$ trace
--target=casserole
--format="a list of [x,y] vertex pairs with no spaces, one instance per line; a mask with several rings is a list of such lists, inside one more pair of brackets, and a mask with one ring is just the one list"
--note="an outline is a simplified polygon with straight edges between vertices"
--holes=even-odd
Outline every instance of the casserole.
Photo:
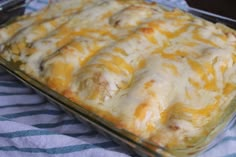
[[[234,113],[235,81],[235,31],[221,25],[216,25],[190,15],[179,10],[168,11],[155,4],[141,1],[131,1],[124,2],[120,0],[108,1],[75,1],[71,0],[68,2],[62,1],[38,13],[22,17],[16,22],[0,30],[2,57],[2,64],[6,67],[19,66],[20,68],[14,67],[13,73],[30,76],[31,81],[35,79],[45,86],[50,88],[74,102],[86,110],[84,116],[92,113],[100,117],[102,121],[107,121],[112,124],[114,129],[130,131],[136,142],[145,145],[145,141],[153,146],[148,148],[175,155],[190,155],[204,148],[210,137],[215,135]],[[55,98],[61,101],[69,101],[64,98]],[[57,13],[59,9],[63,11]]]

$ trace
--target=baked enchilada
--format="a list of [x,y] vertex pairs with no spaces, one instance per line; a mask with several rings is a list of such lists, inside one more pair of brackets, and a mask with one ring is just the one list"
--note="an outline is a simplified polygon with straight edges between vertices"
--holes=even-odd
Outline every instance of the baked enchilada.
[[177,9],[168,11],[154,3],[148,3],[141,0],[69,0],[67,1],[60,1],[55,4],[51,5],[39,12],[21,17],[15,22],[5,27],[0,29],[1,56],[10,61],[16,62],[20,65],[20,69],[29,75],[57,92],[114,124],[116,127],[125,129],[144,139],[151,141],[162,147],[172,150],[178,150],[198,146],[210,133],[216,127],[229,103],[236,96],[236,33],[231,29],[197,18]]

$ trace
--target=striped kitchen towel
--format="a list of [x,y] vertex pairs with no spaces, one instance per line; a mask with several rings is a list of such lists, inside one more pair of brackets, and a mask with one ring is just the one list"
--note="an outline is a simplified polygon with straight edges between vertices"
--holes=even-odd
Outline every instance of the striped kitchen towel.
[[[30,157],[34,156],[39,157],[46,157],[50,156],[57,157],[63,157],[61,156],[72,157],[76,156],[83,157],[119,157],[138,156],[113,142],[88,126],[73,118],[72,116],[68,115],[57,106],[49,102],[43,97],[37,94],[31,89],[27,87],[3,70],[0,70],[0,157],[16,156],[19,157]],[[221,157],[225,156],[230,157],[236,156],[236,124],[226,131],[224,135],[217,140],[219,141],[212,149],[199,156],[206,157]],[[48,3],[47,0],[34,0],[27,8],[27,12],[37,11],[39,9],[43,7]],[[183,0],[169,0],[174,4],[178,6],[187,7]],[[165,1],[166,3],[170,1]]]

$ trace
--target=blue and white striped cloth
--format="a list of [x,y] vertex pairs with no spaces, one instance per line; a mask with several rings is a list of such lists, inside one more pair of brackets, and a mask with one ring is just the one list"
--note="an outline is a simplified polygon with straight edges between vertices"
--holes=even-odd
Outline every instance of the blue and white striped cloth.
[[[0,157],[16,156],[19,157],[46,157],[51,156],[56,157],[60,157],[64,156],[69,157],[73,157],[77,156],[82,157],[119,157],[138,156],[123,148],[113,142],[88,126],[84,125],[79,121],[68,115],[57,106],[48,102],[45,98],[37,94],[31,89],[27,87],[3,70],[0,70]],[[201,155],[201,157],[224,157],[222,156],[232,157],[236,156],[236,123],[220,138],[218,143],[213,148]],[[47,4],[47,0],[36,0],[29,6],[27,11],[35,11]],[[173,3],[177,5],[185,6],[185,3],[181,0],[169,0]]]

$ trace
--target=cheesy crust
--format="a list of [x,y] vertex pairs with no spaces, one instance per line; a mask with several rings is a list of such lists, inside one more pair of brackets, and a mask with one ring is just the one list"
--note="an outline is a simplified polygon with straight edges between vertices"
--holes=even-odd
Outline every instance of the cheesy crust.
[[66,1],[59,1],[55,5],[51,5],[39,12],[19,18],[19,20],[0,30],[0,43],[3,57],[9,61],[20,62],[20,69],[49,87],[109,121],[113,122],[117,127],[125,129],[144,139],[149,140],[169,150],[180,150],[197,146],[202,139],[206,138],[219,122],[230,102],[236,96],[236,35],[234,31],[192,16],[177,9],[169,11],[155,4],[142,1],[126,0],[70,0]]

